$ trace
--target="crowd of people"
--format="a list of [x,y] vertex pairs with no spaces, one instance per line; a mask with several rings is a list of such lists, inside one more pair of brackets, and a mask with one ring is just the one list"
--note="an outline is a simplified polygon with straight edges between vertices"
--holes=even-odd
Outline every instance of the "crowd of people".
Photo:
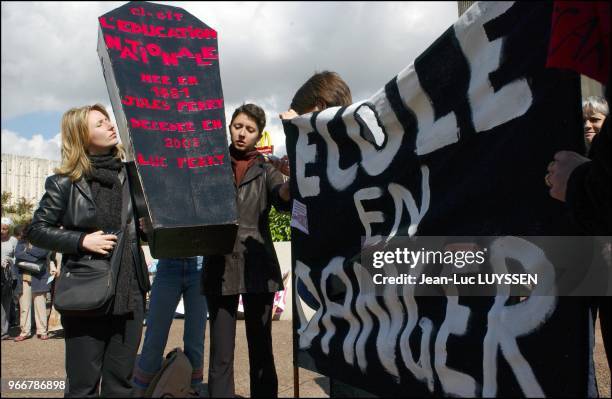
[[[266,124],[265,111],[255,104],[244,104],[233,112],[229,125],[231,140],[229,151],[236,190],[239,227],[232,253],[214,256],[161,259],[151,287],[140,242],[146,241],[150,226],[133,205],[130,191],[124,189],[128,179],[116,130],[104,106],[96,105],[69,109],[62,118],[62,165],[45,183],[46,191],[29,225],[13,227],[10,219],[2,217],[2,339],[8,339],[9,320],[15,297],[19,305],[20,334],[12,339],[18,343],[33,336],[31,318],[34,313],[37,338],[48,339],[46,294],[50,291],[50,277],[58,274],[59,266],[50,262],[55,252],[63,253],[62,268],[72,261],[116,259],[119,265],[117,282],[111,306],[104,312],[95,315],[77,312],[62,314],[65,339],[66,397],[115,396],[144,396],[162,365],[162,358],[176,307],[182,295],[185,304],[184,351],[192,367],[191,385],[195,390],[204,380],[204,337],[208,313],[210,331],[209,392],[212,397],[234,397],[234,356],[239,295],[243,300],[249,359],[251,396],[277,397],[278,391],[271,328],[274,293],[284,288],[267,220],[272,205],[281,210],[290,210],[288,159],[264,158],[255,148]],[[603,126],[608,114],[608,103],[602,98],[587,98],[583,104],[585,141],[591,155],[565,152],[556,155],[545,176],[552,197],[565,201],[577,216],[585,221],[585,234],[610,233],[610,227],[585,214],[588,200],[599,201],[610,198],[609,189],[589,186],[588,179],[610,175],[609,127]],[[338,74],[325,71],[314,75],[296,92],[289,110],[279,117],[287,119],[329,107],[351,105],[351,90]],[[151,289],[146,331],[140,359],[135,363],[141,341],[147,293]]]
[[[35,334],[38,339],[45,340],[49,338],[48,322],[49,314],[47,306],[52,285],[52,277],[59,273],[52,252],[32,245],[27,236],[28,224],[21,224],[14,226],[11,218],[3,217],[2,222],[2,340],[12,339],[16,342],[20,342],[32,337],[32,318],[35,322]],[[20,326],[20,334],[13,338],[9,335],[9,328],[14,325]]]

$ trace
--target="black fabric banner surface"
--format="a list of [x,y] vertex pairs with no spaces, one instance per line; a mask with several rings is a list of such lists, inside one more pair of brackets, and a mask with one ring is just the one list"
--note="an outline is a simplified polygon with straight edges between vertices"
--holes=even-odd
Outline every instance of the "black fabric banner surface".
[[568,235],[576,233],[565,217],[563,204],[551,198],[544,182],[547,164],[558,150],[584,151],[578,75],[545,67],[553,3],[487,2],[474,4],[463,16],[411,64],[368,100],[311,114],[284,123],[291,166],[293,279],[296,294],[294,304],[294,340],[297,364],[380,395],[414,396],[431,395],[466,396],[585,396],[591,391],[588,300],[579,298],[531,297],[522,300],[501,295],[494,297],[416,297],[406,290],[399,298],[394,289],[384,296],[364,295],[360,249],[387,236],[441,236]]

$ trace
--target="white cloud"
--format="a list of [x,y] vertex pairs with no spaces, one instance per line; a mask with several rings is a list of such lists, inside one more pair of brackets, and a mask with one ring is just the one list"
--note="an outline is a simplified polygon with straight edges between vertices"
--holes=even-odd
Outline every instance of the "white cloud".
[[[221,73],[226,104],[239,104],[249,99],[257,104],[274,103],[275,109],[266,109],[270,120],[281,110],[286,109],[295,91],[314,71],[327,69],[339,72],[352,89],[355,101],[369,97],[406,66],[457,19],[456,2],[361,2],[353,3],[323,2],[246,2],[172,2],[173,6],[182,7],[218,31]],[[2,2],[1,22],[2,38],[2,119],[39,111],[64,111],[73,106],[98,102],[110,103],[96,50],[98,27],[97,17],[125,3],[119,2]],[[274,131],[280,122],[268,125]]]
[[[60,132],[50,139],[46,139],[42,134],[34,134],[31,138],[27,138],[21,133],[12,131],[8,129],[2,129],[1,134],[1,138],[2,152],[5,153],[52,160],[61,160],[61,149],[62,141]],[[108,112],[112,123],[116,124],[116,120],[111,105],[107,103],[102,103]]]
[[109,8],[113,8],[121,4],[87,3],[64,2],[60,3],[50,2],[33,3],[23,2],[8,3],[2,2],[2,118],[9,118],[38,111],[64,111],[73,106],[101,101],[109,102],[96,53],[97,17]]
[[51,139],[45,139],[41,134],[36,134],[28,139],[18,133],[5,129],[1,129],[1,138],[2,152],[5,153],[20,155],[29,157],[56,160],[60,160],[61,148],[61,138],[59,133]]

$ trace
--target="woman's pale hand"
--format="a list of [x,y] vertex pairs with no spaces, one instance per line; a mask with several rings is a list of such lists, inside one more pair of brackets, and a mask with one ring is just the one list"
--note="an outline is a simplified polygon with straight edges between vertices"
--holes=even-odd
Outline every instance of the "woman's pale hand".
[[82,245],[84,249],[88,251],[105,255],[112,251],[116,244],[117,236],[112,234],[106,234],[101,230],[93,233],[87,234],[84,239]]
[[292,109],[287,110],[289,111],[281,112],[283,113],[279,114],[279,118],[283,120],[290,120],[298,116],[297,112]]
[[56,275],[58,271],[56,266],[54,265],[50,265],[50,269],[49,272],[51,276],[55,276]]

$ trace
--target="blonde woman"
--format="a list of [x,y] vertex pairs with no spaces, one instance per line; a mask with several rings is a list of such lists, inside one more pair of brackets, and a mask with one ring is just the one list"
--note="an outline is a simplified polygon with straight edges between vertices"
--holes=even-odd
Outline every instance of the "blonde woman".
[[[103,105],[96,105],[69,109],[63,116],[61,125],[62,147],[62,165],[46,181],[44,194],[34,215],[28,236],[35,246],[63,253],[63,266],[69,260],[84,257],[109,257],[116,244],[117,236],[111,233],[121,230],[122,188],[127,178],[125,167],[121,160],[122,150],[119,144],[116,129]],[[63,316],[63,323],[65,332],[67,385],[65,397],[111,396],[126,397],[130,396],[132,371],[141,337],[144,308],[144,296],[149,287],[147,270],[143,255],[138,245],[139,232],[134,221],[138,218],[134,215],[129,220],[126,230],[127,239],[121,259],[121,265],[111,314],[95,317]],[[133,209],[130,197],[126,202]]]

